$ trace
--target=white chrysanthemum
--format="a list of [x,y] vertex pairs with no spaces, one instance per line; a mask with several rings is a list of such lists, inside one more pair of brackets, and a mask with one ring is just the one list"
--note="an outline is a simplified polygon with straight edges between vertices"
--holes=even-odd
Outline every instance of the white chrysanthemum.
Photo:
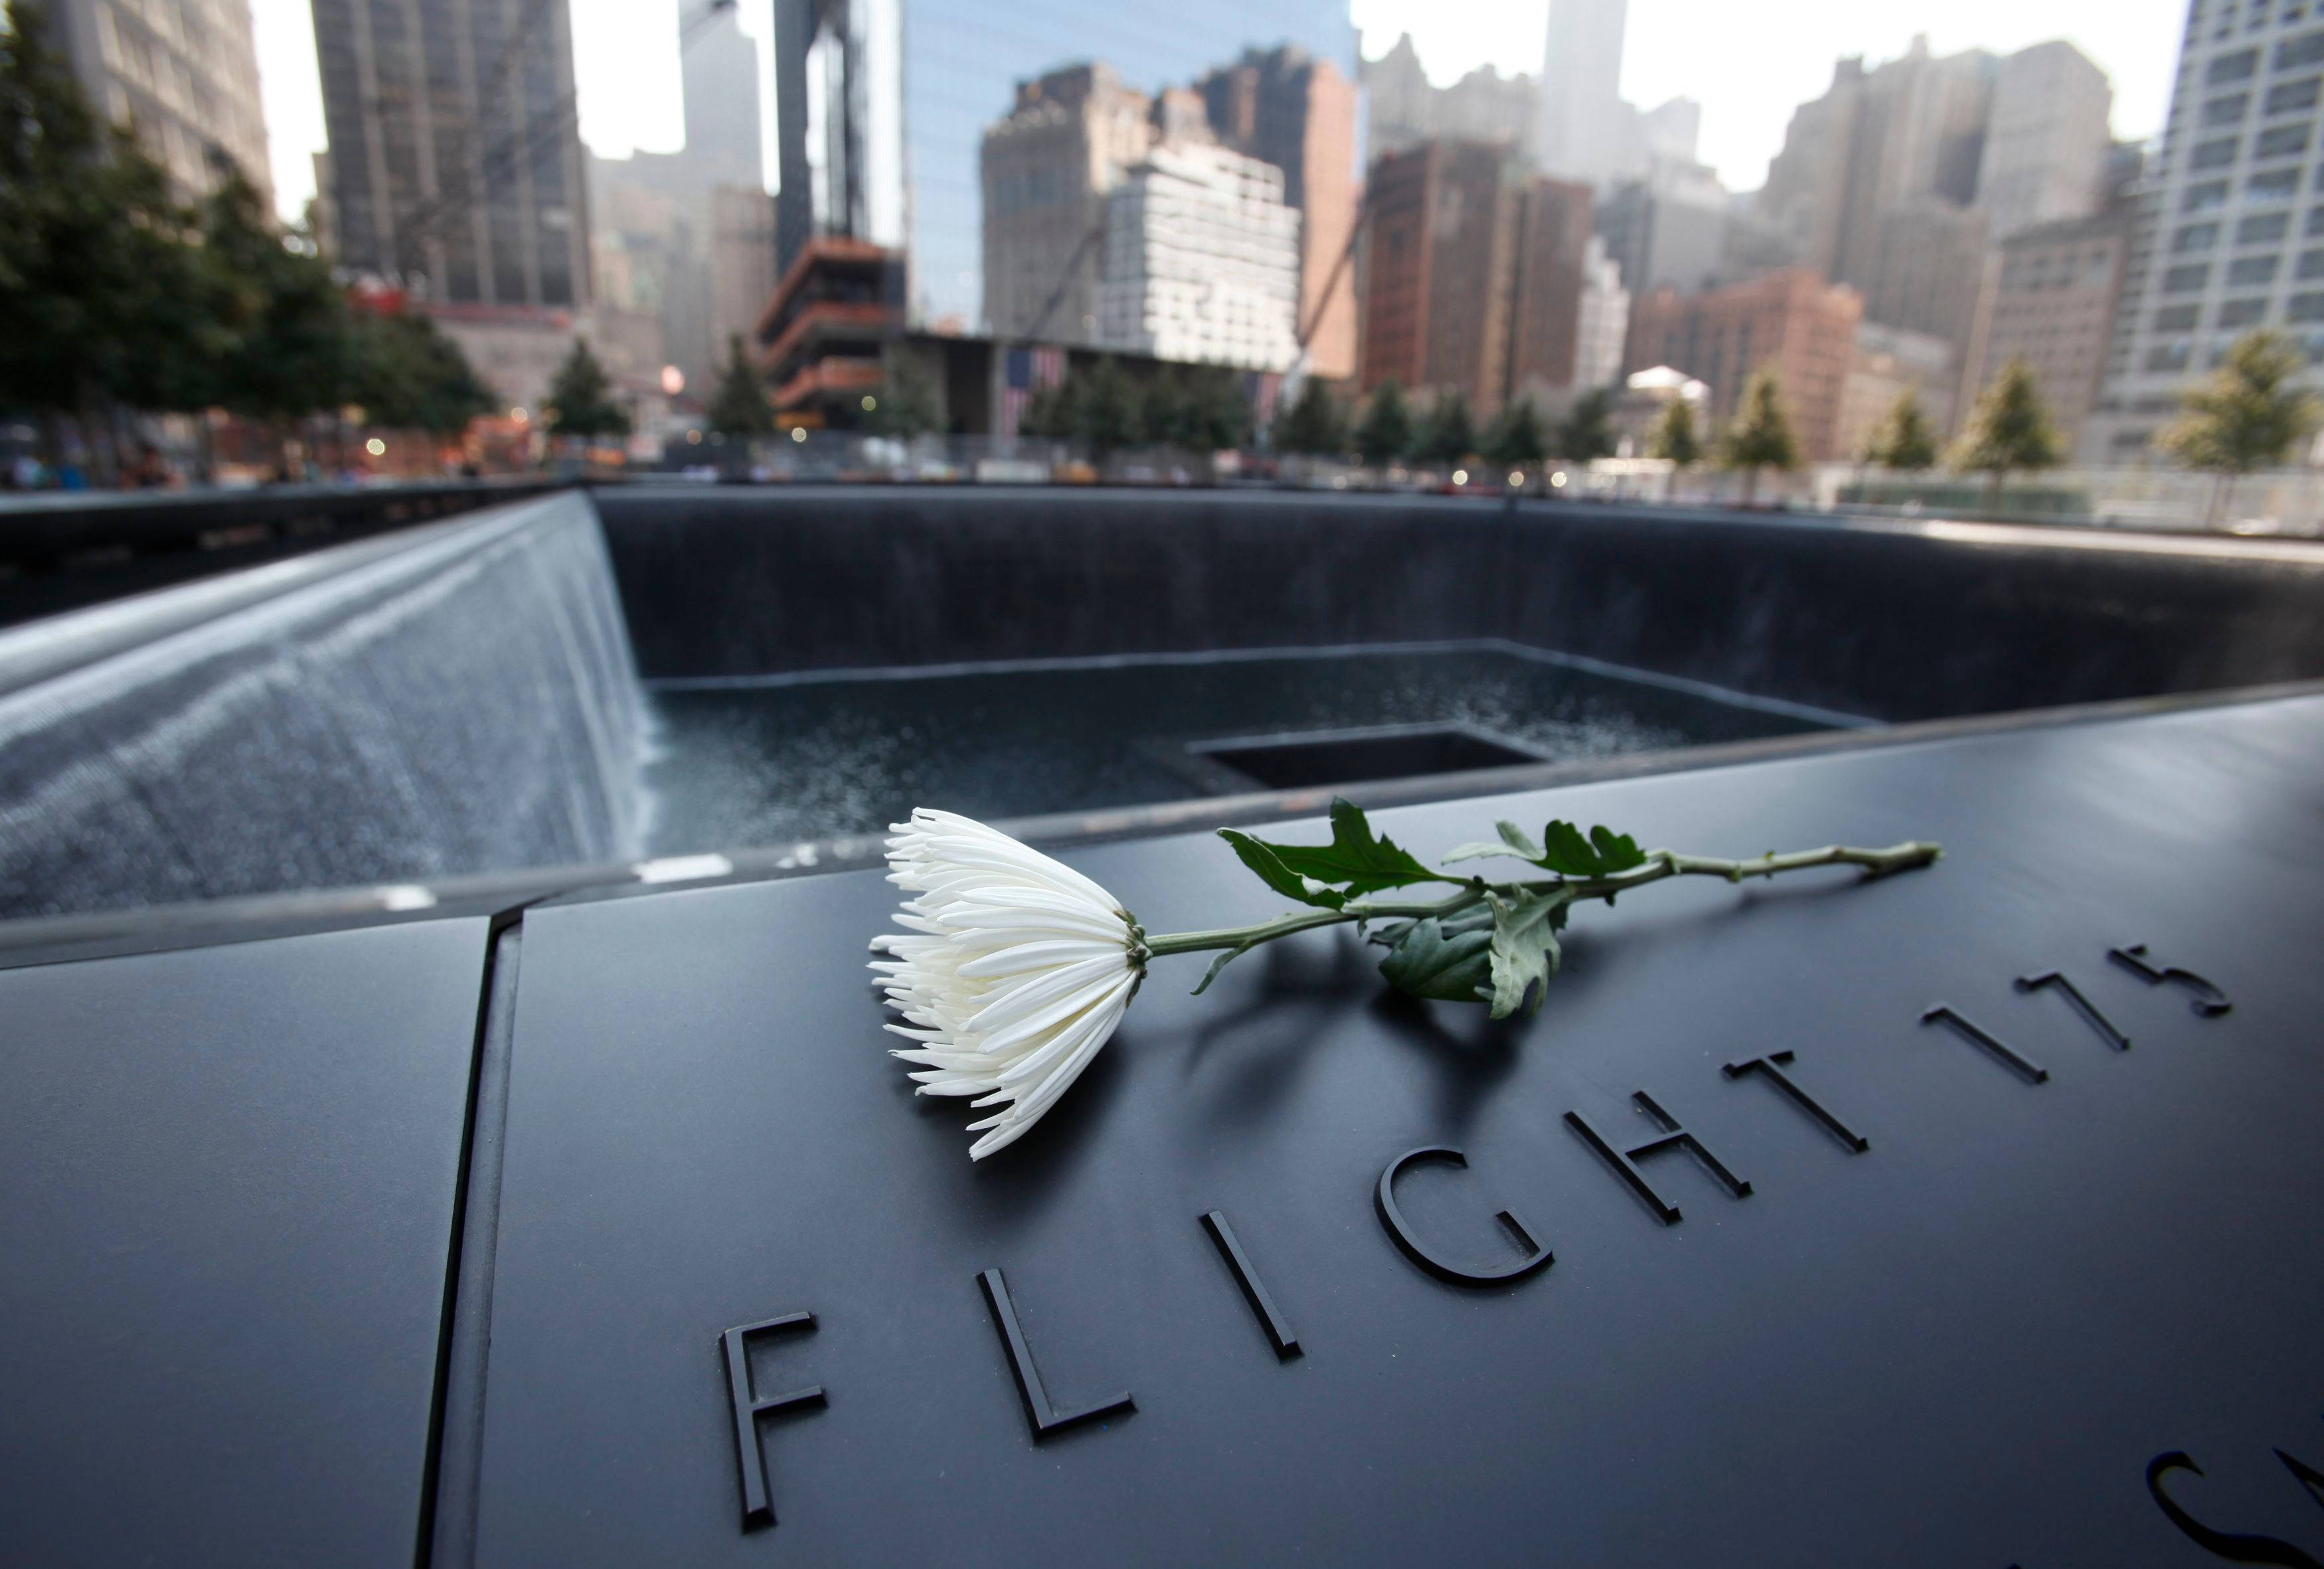
[[970,1127],[983,1133],[969,1151],[978,1160],[1019,1139],[1059,1098],[1111,1037],[1144,973],[1143,935],[1130,914],[1102,887],[1058,862],[982,824],[952,814],[918,808],[908,823],[891,825],[889,880],[911,893],[898,918],[908,931],[872,939],[889,1002],[906,1020],[886,1028],[920,1044],[892,1054],[915,1065],[919,1094],[978,1095],[973,1105],[1003,1108]]

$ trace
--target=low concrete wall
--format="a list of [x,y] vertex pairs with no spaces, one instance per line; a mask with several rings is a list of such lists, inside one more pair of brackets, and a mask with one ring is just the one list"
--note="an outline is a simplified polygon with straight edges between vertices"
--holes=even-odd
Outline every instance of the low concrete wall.
[[641,699],[600,533],[586,497],[568,493],[0,632],[0,916],[23,916],[619,857],[637,854]]
[[1898,721],[2234,687],[2324,675],[2324,548],[2300,542],[2118,535],[2098,531],[1937,522],[1872,523],[1775,515],[1458,499],[1269,493],[913,487],[630,488],[596,493],[641,669],[649,678],[1110,654],[1499,637],[1827,708]]

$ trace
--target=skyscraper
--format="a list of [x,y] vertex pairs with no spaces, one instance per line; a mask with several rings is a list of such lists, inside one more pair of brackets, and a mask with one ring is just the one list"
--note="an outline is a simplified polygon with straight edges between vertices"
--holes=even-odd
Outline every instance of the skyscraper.
[[1995,82],[1991,112],[1982,151],[1975,199],[1987,212],[1991,236],[1997,242],[2034,225],[2084,218],[2098,210],[2110,145],[2111,87],[2103,70],[2068,42],[2055,41],[2026,48],[2003,60]]
[[204,194],[215,185],[227,160],[263,193],[271,189],[265,129],[257,88],[256,63],[248,0],[180,0],[161,5],[123,5],[110,0],[50,0],[51,42],[66,54],[97,114],[113,123],[134,125],[146,151],[162,165],[181,195]]
[[1720,425],[1732,417],[1751,372],[1765,367],[1775,374],[1804,457],[1815,462],[1845,456],[1838,447],[1844,390],[1854,364],[1861,301],[1852,289],[1827,284],[1809,270],[1794,268],[1719,291],[1683,297],[1665,288],[1634,300],[1626,363],[1632,371],[1666,365],[1710,385],[1711,422]]
[[1247,50],[1236,64],[1213,69],[1197,82],[1211,131],[1224,146],[1282,170],[1285,201],[1297,212],[1300,276],[1297,321],[1312,373],[1336,379],[1354,374],[1357,320],[1356,281],[1349,247],[1354,233],[1359,187],[1356,171],[1357,99],[1354,85],[1331,60],[1314,59],[1295,45],[1266,51]]
[[2103,386],[2083,442],[2083,457],[2092,462],[2136,462],[2190,381],[2215,366],[2235,338],[2257,326],[2283,327],[2300,340],[2312,366],[2324,362],[2324,202],[2315,201],[2319,106],[2324,106],[2324,24],[2305,5],[2246,9],[2219,0],[2196,0],[2189,8],[2175,88],[2161,149],[2135,220]]
[[572,309],[589,301],[588,231],[567,0],[312,0],[329,148],[331,229],[346,265],[399,281],[429,304]]
[[[963,330],[998,325],[984,322],[984,183],[981,162],[985,127],[1014,111],[1016,86],[1090,60],[1134,63],[1136,87],[1189,82],[1243,46],[1294,45],[1353,80],[1357,38],[1344,0],[1176,0],[1165,12],[1148,7],[1047,5],[1031,13],[1010,0],[775,0],[779,137],[783,150],[779,229],[786,263],[809,233],[845,234],[909,252],[911,318],[917,324]],[[822,176],[812,175],[808,143],[822,143]],[[812,72],[806,55],[821,50]]]
[[1286,371],[1296,358],[1295,320],[1300,284],[1299,215],[1284,201],[1285,175],[1277,166],[1207,142],[1174,139],[1158,143],[1109,192],[1102,278],[1096,291],[1097,343],[1173,361],[1233,365],[1265,371]]
[[1619,97],[1618,87],[1627,21],[1627,0],[1551,0],[1544,61],[1539,85],[1539,125],[1535,151],[1539,166],[1547,174],[1595,185],[1630,171],[1636,159],[1630,142],[1637,134],[1636,112]]
[[1096,63],[1068,68],[1017,86],[1015,107],[985,132],[982,141],[983,318],[997,337],[1035,337],[1059,343],[1093,343],[1098,335],[1097,294],[1111,190],[1148,152],[1155,139],[1148,95],[1125,86],[1111,65]]
[[1531,175],[1520,156],[1503,143],[1435,141],[1379,160],[1371,171],[1361,384],[1367,391],[1391,378],[1410,389],[1457,390],[1479,414],[1489,415],[1516,396],[1558,401],[1574,386],[1582,360],[1582,302],[1591,236],[1591,192],[1586,186]]

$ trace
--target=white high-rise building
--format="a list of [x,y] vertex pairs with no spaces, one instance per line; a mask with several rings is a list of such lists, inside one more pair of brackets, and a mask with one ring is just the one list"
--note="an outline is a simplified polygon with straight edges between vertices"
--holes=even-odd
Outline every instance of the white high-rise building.
[[1623,286],[1620,268],[1609,254],[1602,236],[1592,234],[1585,247],[1577,325],[1574,386],[1585,391],[1611,386],[1620,375],[1631,297]]
[[2111,87],[2103,70],[2069,42],[2054,41],[2021,50],[2000,61],[1994,83],[1976,188],[1978,203],[1987,212],[1989,237],[1996,243],[2034,225],[2086,217],[2098,208],[2110,145]]
[[1102,268],[1097,291],[1097,343],[1179,362],[1227,364],[1261,370],[1286,371],[1297,356],[1296,314],[1299,293],[1299,213],[1285,204],[1282,171],[1273,165],[1210,143],[1166,142],[1130,169],[1109,194]]
[[2094,464],[2141,461],[2154,432],[2172,416],[2184,387],[2216,365],[2235,339],[2257,326],[2282,327],[2302,341],[2311,365],[2324,362],[2324,200],[2316,199],[2319,108],[2324,108],[2324,19],[2305,6],[2193,0],[2189,10],[2172,107],[2135,221],[2102,389],[2084,435],[2082,457]]
[[165,168],[180,195],[199,196],[215,188],[226,158],[264,195],[272,188],[248,0],[172,0],[151,5],[116,0],[63,0],[50,5],[51,43],[68,55],[97,115],[116,125],[133,125],[148,152]]
[[1553,177],[1597,185],[1632,171],[1642,139],[1636,111],[1619,97],[1618,86],[1627,21],[1627,0],[1551,0],[1543,70],[1539,81],[1539,122],[1535,151],[1541,171]]

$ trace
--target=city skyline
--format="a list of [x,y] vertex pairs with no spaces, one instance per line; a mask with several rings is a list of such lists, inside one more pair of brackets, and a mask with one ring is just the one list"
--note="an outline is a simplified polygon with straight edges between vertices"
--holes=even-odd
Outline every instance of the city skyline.
[[[2052,38],[2068,39],[2106,71],[2115,90],[2115,134],[2142,141],[2162,129],[2185,0],[1960,0],[1944,6],[1865,7],[1841,0],[1786,0],[1746,13],[1694,0],[1632,0],[1621,95],[1642,106],[1684,96],[1702,104],[1701,157],[1735,190],[1758,186],[1796,106],[1822,93],[1839,58],[1861,52],[1875,61],[1904,53],[1915,33],[1926,33],[1938,54],[1980,47],[2005,53]],[[701,0],[571,0],[583,140],[600,157],[677,149],[684,140],[676,37],[681,11],[690,15]],[[1431,81],[1441,88],[1487,63],[1507,75],[1539,73],[1547,20],[1546,0],[1471,0],[1458,8],[1429,7],[1413,0],[1351,0],[1350,15],[1363,33],[1364,57],[1377,59],[1409,32]],[[294,217],[313,190],[310,154],[324,145],[309,0],[251,0],[277,206]],[[772,127],[769,0],[741,0],[737,20],[761,50],[761,118]],[[1130,82],[1149,91],[1167,83],[1143,80],[1134,61],[1115,60]],[[1276,39],[1220,39],[1221,58]]]

